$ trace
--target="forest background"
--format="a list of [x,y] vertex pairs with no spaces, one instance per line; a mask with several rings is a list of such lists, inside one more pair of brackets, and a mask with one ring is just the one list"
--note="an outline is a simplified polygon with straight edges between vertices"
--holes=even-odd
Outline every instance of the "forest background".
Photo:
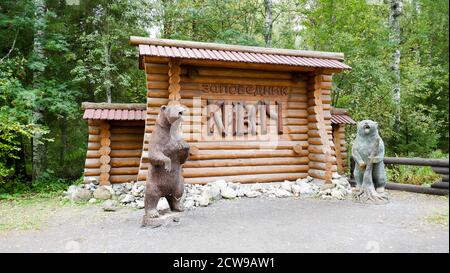
[[[87,124],[82,118],[81,102],[145,102],[145,74],[138,69],[137,49],[128,43],[131,35],[220,43],[339,52],[345,53],[346,61],[354,70],[335,75],[332,98],[334,107],[347,108],[354,120],[371,119],[377,121],[389,156],[448,157],[449,65],[449,1],[442,0],[139,0],[0,0],[0,194],[9,194],[38,191],[59,191],[82,176],[86,152]],[[388,171],[391,180],[410,183],[429,183],[434,176],[429,168],[398,167]],[[353,127],[347,137],[350,142],[354,135]]]

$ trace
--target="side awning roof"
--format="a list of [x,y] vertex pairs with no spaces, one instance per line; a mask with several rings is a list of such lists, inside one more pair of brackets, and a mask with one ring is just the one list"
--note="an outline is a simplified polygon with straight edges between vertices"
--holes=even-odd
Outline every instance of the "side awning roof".
[[85,102],[81,105],[84,110],[83,119],[104,120],[145,120],[146,116],[146,104],[128,103],[95,103]]
[[333,108],[331,111],[331,123],[334,124],[348,124],[353,125],[357,123],[349,116],[349,115],[347,110],[342,108]]
[[[82,105],[82,109],[84,110],[83,119],[104,120],[145,120],[146,116],[146,104],[132,103],[98,103],[84,102]],[[346,109],[338,108],[333,108],[331,111],[331,120],[332,124],[356,124],[356,122],[348,115],[348,111]]]

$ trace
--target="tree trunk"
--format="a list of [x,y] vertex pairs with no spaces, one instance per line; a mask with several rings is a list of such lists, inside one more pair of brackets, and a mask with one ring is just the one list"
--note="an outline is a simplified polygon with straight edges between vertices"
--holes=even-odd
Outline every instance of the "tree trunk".
[[393,91],[393,100],[396,108],[395,117],[395,121],[398,126],[400,122],[400,112],[401,90],[401,82],[400,65],[401,57],[400,44],[401,40],[400,17],[402,15],[403,7],[403,0],[390,0],[390,15],[389,22],[391,30],[391,40],[395,46],[395,50],[393,56],[393,61],[392,68],[395,79]]
[[272,31],[273,25],[272,6],[272,0],[264,0],[265,16],[264,33],[265,43],[266,47],[271,47],[272,45]]
[[110,66],[111,66],[111,44],[112,43],[108,42],[104,45],[105,55],[105,65],[106,69],[105,76],[105,86],[107,102],[110,103],[112,102],[112,82]]
[[65,168],[65,155],[67,147],[67,121],[65,117],[60,121],[60,137],[61,145],[59,159],[59,164]]
[[[45,57],[43,49],[43,43],[45,31],[46,21],[45,22],[46,7],[44,4],[44,0],[35,0],[35,16],[34,27],[35,31],[33,45],[33,54],[37,61],[45,62]],[[42,174],[45,169],[45,146],[42,141],[43,135],[40,131],[33,134],[32,145],[32,180],[35,181]],[[35,105],[33,112],[33,123],[39,125],[43,124],[43,110],[39,106]],[[33,88],[39,88],[43,70],[35,70],[33,73]]]

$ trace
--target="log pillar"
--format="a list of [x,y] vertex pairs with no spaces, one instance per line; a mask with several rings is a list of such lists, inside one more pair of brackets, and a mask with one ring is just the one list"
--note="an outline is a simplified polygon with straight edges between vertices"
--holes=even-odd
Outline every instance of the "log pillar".
[[341,132],[341,127],[343,130],[344,126],[343,124],[338,124],[334,126],[333,127],[333,140],[335,147],[336,160],[337,170],[339,174],[343,174],[345,170],[344,167],[344,159],[341,153],[342,146],[340,134]]
[[110,174],[111,166],[110,164],[111,160],[110,156],[111,150],[111,141],[110,124],[106,121],[102,121],[100,125],[100,150],[99,148],[100,156],[100,181],[100,185],[110,185]]
[[168,89],[169,95],[169,105],[180,105],[181,96],[180,93],[181,86],[180,85],[180,74],[181,76],[180,60],[178,59],[170,59],[168,65],[169,65],[169,69],[168,73],[169,77],[169,85]]
[[333,171],[336,171],[336,159],[334,155],[334,145],[332,141],[331,124],[331,115],[330,111],[331,105],[330,91],[331,87],[332,76],[324,74],[315,74],[310,77],[308,85],[308,131],[309,169],[308,174],[312,177],[323,180],[327,183],[331,183]]

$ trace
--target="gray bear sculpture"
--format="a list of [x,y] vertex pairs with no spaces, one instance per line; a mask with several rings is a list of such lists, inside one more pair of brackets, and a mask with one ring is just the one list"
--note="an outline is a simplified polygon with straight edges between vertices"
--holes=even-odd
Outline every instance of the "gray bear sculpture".
[[369,120],[363,120],[357,124],[357,134],[352,146],[352,155],[356,164],[354,171],[354,175],[357,183],[357,191],[354,195],[354,200],[363,203],[384,203],[388,202],[388,197],[385,191],[386,181],[386,176],[384,164],[384,152],[385,150],[383,141],[378,133],[378,125],[376,122]]

